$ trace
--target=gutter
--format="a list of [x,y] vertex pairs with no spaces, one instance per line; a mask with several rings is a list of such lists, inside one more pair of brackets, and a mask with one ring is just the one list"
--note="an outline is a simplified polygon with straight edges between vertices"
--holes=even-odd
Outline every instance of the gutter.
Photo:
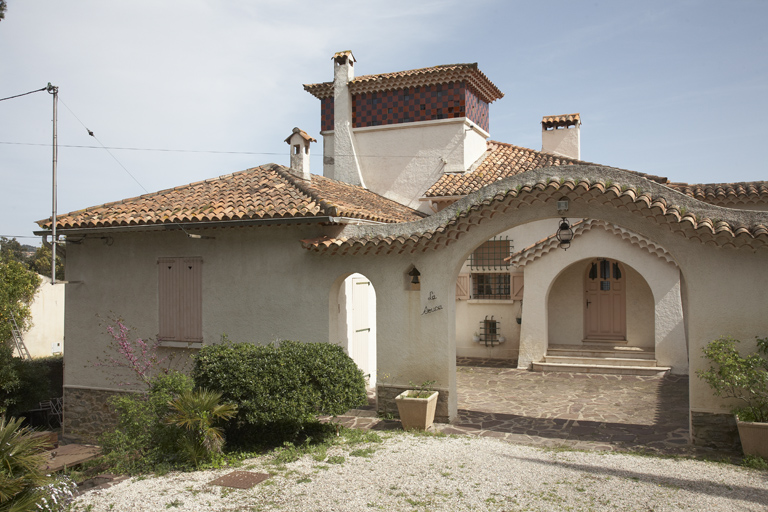
[[[320,216],[316,217],[253,219],[209,222],[151,224],[145,224],[122,226],[108,226],[85,228],[57,228],[57,233],[64,235],[83,235],[95,233],[111,233],[129,231],[171,231],[210,228],[219,228],[253,226],[262,226],[286,224],[292,225],[321,223],[361,225],[381,225],[387,223],[347,217]],[[32,232],[38,236],[48,236],[52,234],[52,230],[41,230]]]

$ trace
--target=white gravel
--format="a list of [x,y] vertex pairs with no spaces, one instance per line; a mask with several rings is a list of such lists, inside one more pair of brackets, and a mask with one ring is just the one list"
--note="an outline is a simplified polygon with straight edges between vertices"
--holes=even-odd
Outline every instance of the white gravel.
[[[329,448],[326,460],[318,461],[309,456],[278,467],[266,457],[244,461],[243,467],[187,473],[173,473],[160,477],[132,478],[107,489],[92,491],[76,499],[74,511],[358,511],[375,510],[398,511],[558,511],[562,510],[585,511],[616,510],[622,511],[717,510],[768,511],[768,472],[746,469],[722,463],[648,457],[601,452],[582,452],[547,450],[511,444],[489,438],[416,436],[409,434],[384,434],[384,443]],[[210,481],[236,469],[273,474],[271,478],[248,491],[209,485]],[[373,454],[356,452],[364,448],[373,448]]]

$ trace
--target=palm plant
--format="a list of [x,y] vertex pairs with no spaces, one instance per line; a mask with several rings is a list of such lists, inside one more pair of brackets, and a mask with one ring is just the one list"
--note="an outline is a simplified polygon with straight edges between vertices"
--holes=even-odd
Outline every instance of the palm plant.
[[180,447],[189,460],[196,466],[205,461],[210,460],[212,456],[221,453],[224,443],[223,431],[213,425],[217,421],[230,419],[237,414],[237,405],[226,403],[220,403],[222,393],[201,389],[191,391],[186,391],[177,398],[169,402],[170,411],[165,421],[186,430],[186,435],[180,439]]
[[43,470],[45,459],[43,453],[47,446],[48,440],[41,437],[34,437],[29,429],[21,426],[23,418],[6,420],[4,416],[0,416],[0,512],[17,512],[38,510],[37,503],[46,495],[41,488],[51,480],[46,475]]

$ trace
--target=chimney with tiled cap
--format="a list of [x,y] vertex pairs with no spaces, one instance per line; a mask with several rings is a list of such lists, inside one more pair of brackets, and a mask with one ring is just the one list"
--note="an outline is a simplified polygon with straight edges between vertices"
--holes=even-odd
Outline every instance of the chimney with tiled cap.
[[311,181],[310,168],[310,142],[318,142],[302,130],[296,126],[289,137],[284,140],[290,145],[290,173],[303,180],[307,181]]
[[581,122],[579,113],[574,114],[543,117],[541,124],[542,126],[542,151],[548,153],[575,159],[580,159],[580,128]]
[[348,183],[365,187],[357,153],[357,147],[353,130],[353,102],[349,87],[349,83],[354,79],[354,64],[356,60],[350,50],[335,53],[332,58],[334,65],[333,98],[334,122],[333,153],[332,178]]

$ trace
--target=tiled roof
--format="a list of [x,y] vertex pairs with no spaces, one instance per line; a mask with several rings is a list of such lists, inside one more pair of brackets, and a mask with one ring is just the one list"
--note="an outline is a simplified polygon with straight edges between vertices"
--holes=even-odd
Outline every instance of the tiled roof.
[[554,128],[572,126],[581,124],[579,112],[574,114],[563,115],[557,116],[544,116],[541,123],[544,128]]
[[[454,243],[462,234],[492,217],[494,212],[514,212],[517,208],[539,202],[555,201],[565,194],[572,198],[578,197],[587,203],[625,209],[634,214],[650,219],[655,223],[667,225],[672,232],[707,245],[768,250],[768,223],[764,212],[741,212],[698,203],[671,189],[631,173],[617,169],[594,166],[584,168],[580,166],[559,179],[552,170],[538,170],[531,172],[527,181],[514,176],[499,183],[490,185],[477,194],[464,198],[429,218],[404,226],[383,226],[363,232],[354,228],[347,230],[336,238],[325,237],[301,241],[306,249],[331,254],[370,254],[409,253],[434,249]],[[603,176],[614,178],[596,181],[568,176],[592,175],[596,172]]]
[[[443,65],[399,72],[360,76],[353,79],[349,82],[349,87],[352,94],[389,91],[410,87],[443,84],[451,82],[466,82],[479,96],[483,101],[490,103],[503,97],[503,93],[478,69],[477,63],[459,64]],[[304,89],[319,99],[333,97],[333,81],[314,84],[305,84]]]
[[302,130],[297,127],[295,127],[292,132],[285,140],[285,142],[290,144],[290,140],[293,136],[293,134],[297,133],[305,140],[309,142],[317,142],[317,140]]
[[[243,220],[319,217],[329,216],[354,218],[378,222],[407,222],[423,218],[423,214],[367,190],[320,176],[313,175],[310,183],[292,176],[288,168],[275,164],[268,164],[240,172],[73,212],[57,216],[57,228],[64,229],[167,224],[176,223],[219,222]],[[42,228],[51,229],[51,218],[37,221]]]
[[[452,197],[452,199],[472,193],[487,185],[508,177],[518,175],[539,168],[554,166],[595,165],[595,164],[500,142],[489,141],[486,154],[476,169],[465,173],[444,174],[424,195],[428,198]],[[672,183],[665,177],[624,170],[666,186],[707,203],[725,206],[734,206],[751,203],[768,203],[768,181],[744,183],[707,184],[691,185],[684,183]]]
[[687,195],[711,204],[734,206],[749,203],[768,202],[768,182],[764,181],[758,181],[756,182],[726,183],[714,184],[695,184],[691,185],[683,183],[670,183],[669,186]]
[[425,197],[456,196],[462,196],[476,191],[489,184],[508,177],[520,174],[533,169],[544,167],[566,165],[589,164],[578,160],[499,142],[489,141],[486,156],[480,165],[474,170],[470,172],[454,174],[445,174],[426,192]]

